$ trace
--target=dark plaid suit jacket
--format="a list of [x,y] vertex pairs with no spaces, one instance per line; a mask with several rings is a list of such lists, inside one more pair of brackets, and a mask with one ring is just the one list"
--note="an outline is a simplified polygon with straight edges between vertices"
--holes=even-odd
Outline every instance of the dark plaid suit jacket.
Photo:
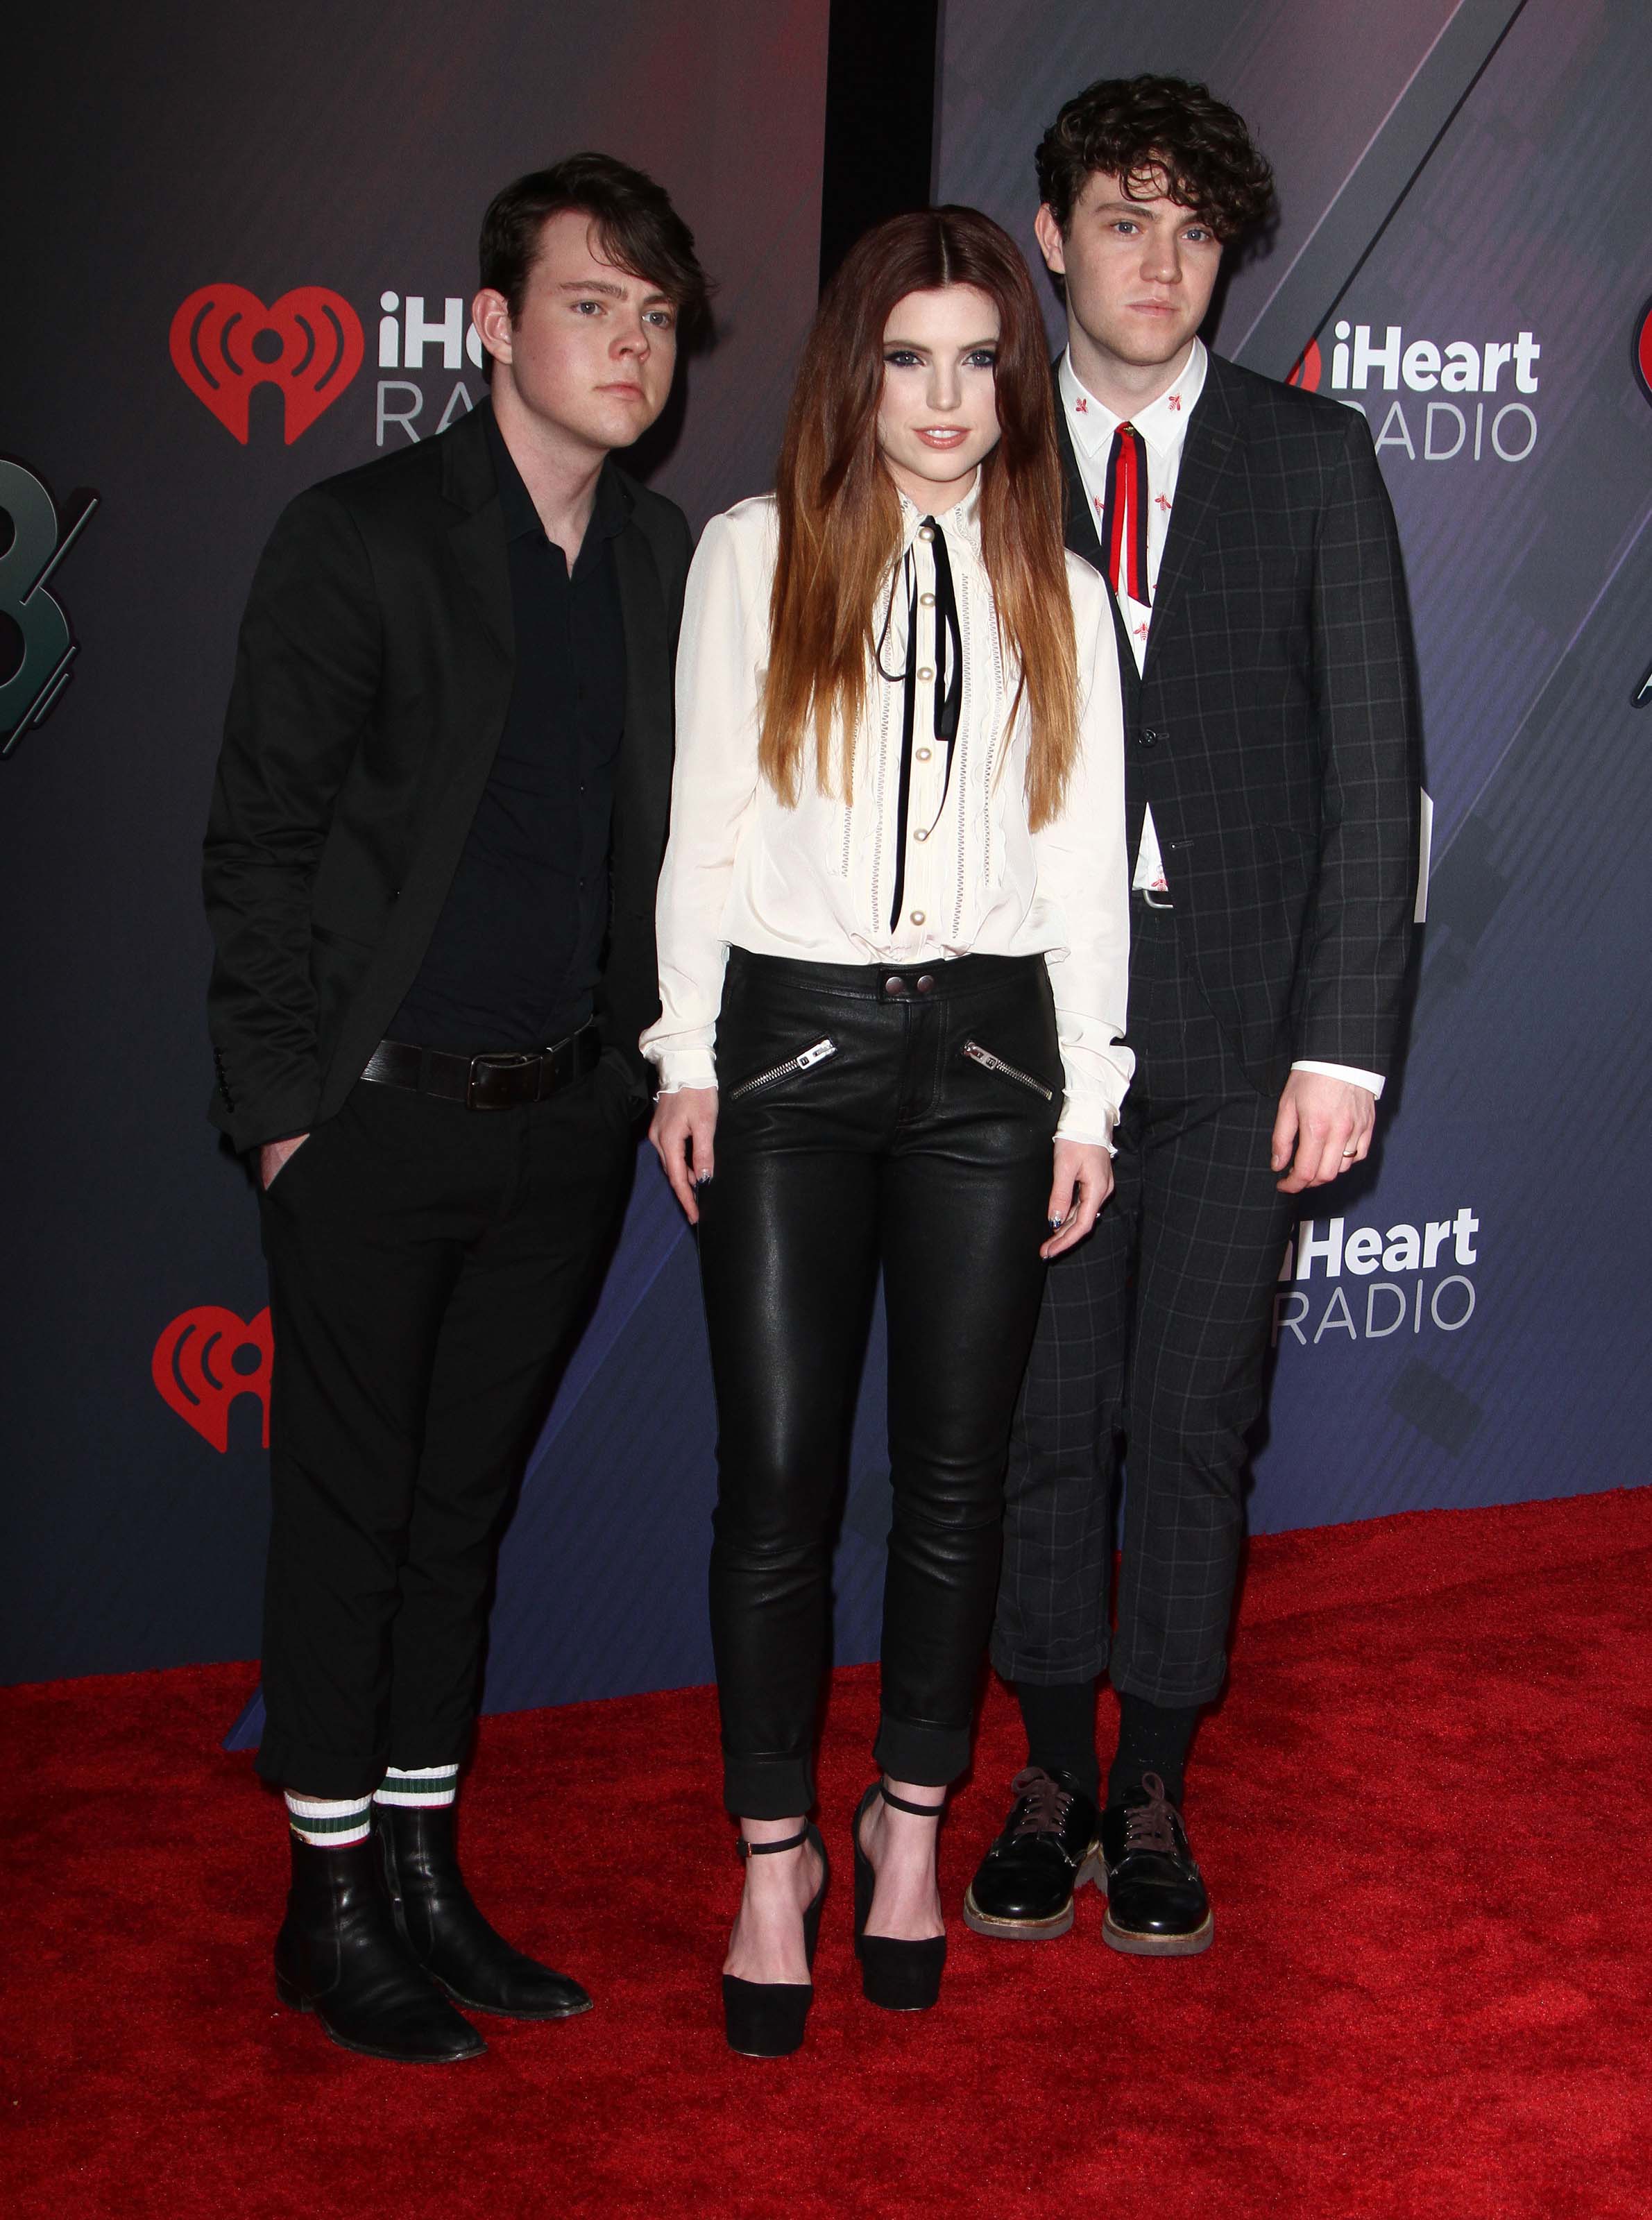
[[[1419,718],[1409,616],[1395,525],[1365,418],[1356,410],[1247,371],[1213,355],[1188,430],[1140,683],[1120,620],[1131,857],[1150,805],[1173,895],[1178,939],[1209,1003],[1256,1084],[1276,1092],[1294,1059],[1310,1058],[1387,1073],[1392,1067],[1412,927],[1417,860]],[[1059,411],[1070,549],[1101,568],[1100,539]]]

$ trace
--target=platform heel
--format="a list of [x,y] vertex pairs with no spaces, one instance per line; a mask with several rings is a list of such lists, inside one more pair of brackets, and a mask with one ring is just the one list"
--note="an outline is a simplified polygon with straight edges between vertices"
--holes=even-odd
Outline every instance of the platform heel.
[[[726,1974],[722,1978],[726,2033],[730,2049],[743,2055],[764,2058],[788,2056],[801,2049],[814,1993],[813,1983],[754,1983]],[[812,1843],[821,1858],[821,1880],[803,1916],[806,1960],[812,1971],[831,1868],[825,1844],[817,1827],[808,1822],[801,1832],[780,1841],[764,1843],[740,1842],[739,1848],[742,1861],[753,1855],[774,1854]]]
[[913,1939],[868,1936],[865,1931],[876,1887],[876,1872],[861,1843],[861,1823],[878,1796],[891,1807],[922,1818],[940,1818],[944,1805],[922,1805],[895,1795],[880,1781],[869,1787],[857,1808],[851,1828],[855,1877],[854,1948],[862,1965],[863,1992],[870,2003],[889,2011],[916,2011],[931,2008],[938,2002],[947,1948],[946,1936]]

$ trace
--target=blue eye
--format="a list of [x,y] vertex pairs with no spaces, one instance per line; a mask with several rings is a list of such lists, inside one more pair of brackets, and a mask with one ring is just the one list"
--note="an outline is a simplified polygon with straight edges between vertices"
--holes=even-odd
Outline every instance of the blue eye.
[[887,365],[897,367],[912,367],[918,364],[920,358],[914,351],[905,349],[897,349],[886,352],[884,358]]
[[997,360],[996,352],[988,347],[973,350],[965,359],[969,366],[981,369],[995,370]]

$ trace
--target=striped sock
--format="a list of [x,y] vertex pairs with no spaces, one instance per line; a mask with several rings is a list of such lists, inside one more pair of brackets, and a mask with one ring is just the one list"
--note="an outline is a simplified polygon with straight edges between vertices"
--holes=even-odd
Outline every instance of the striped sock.
[[371,1797],[326,1800],[285,1793],[285,1799],[291,1830],[299,1840],[315,1847],[336,1848],[358,1844],[368,1839]]
[[458,1765],[455,1763],[439,1767],[408,1769],[390,1767],[373,1799],[380,1804],[419,1808],[434,1808],[450,1805],[456,1800]]

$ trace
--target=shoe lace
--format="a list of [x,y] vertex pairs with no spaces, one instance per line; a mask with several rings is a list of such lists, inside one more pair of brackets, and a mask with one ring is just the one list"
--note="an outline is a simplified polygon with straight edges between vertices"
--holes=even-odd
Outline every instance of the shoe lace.
[[1062,1834],[1073,1801],[1070,1792],[1065,1790],[1042,1768],[1030,1767],[1017,1775],[1012,1782],[1012,1791],[1019,1799],[1010,1830],[1012,1838]]
[[1174,1825],[1176,1812],[1168,1800],[1162,1779],[1153,1773],[1142,1775],[1142,1784],[1148,1793],[1148,1802],[1126,1807],[1124,1855],[1142,1850],[1175,1855],[1177,1848]]

